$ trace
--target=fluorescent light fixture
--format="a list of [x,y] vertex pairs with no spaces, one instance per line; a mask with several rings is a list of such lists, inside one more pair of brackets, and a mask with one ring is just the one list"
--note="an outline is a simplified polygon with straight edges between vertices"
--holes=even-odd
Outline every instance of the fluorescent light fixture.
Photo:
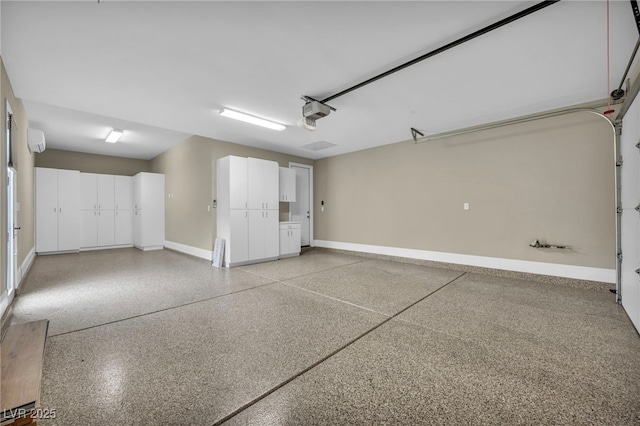
[[273,130],[282,131],[287,127],[284,125],[259,118],[225,108],[221,108],[219,112],[220,115],[256,125],[268,128]]
[[123,130],[117,129],[113,129],[110,133],[105,140],[106,142],[111,143],[116,143],[124,133]]

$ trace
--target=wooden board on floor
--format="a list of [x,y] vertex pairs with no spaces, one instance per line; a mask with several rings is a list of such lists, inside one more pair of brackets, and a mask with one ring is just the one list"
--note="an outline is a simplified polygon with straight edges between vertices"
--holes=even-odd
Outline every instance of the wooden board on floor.
[[39,406],[41,376],[42,372],[44,347],[48,326],[48,319],[10,326],[0,347],[0,372],[1,376],[0,413],[34,403],[35,407]]

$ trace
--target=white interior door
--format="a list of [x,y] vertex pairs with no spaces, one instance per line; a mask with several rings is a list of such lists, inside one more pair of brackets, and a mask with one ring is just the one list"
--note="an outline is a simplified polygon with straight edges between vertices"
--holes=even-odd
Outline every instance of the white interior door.
[[290,167],[296,171],[296,202],[290,203],[290,209],[291,221],[297,222],[301,222],[301,246],[310,246],[313,238],[313,228],[312,187],[312,177],[313,167],[306,165],[290,163]]

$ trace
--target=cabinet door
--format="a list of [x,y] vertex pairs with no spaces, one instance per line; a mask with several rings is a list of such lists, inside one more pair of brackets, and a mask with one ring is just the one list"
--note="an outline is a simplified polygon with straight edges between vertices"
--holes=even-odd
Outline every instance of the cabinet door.
[[98,235],[97,231],[98,223],[98,214],[97,210],[80,210],[80,247],[85,248],[94,247],[98,246]]
[[114,175],[97,174],[97,194],[98,210],[114,210]]
[[248,210],[230,210],[230,236],[225,249],[229,252],[228,262],[232,263],[243,262],[249,260],[249,225]]
[[248,227],[248,240],[249,244],[248,249],[248,260],[255,260],[265,258],[265,243],[264,210],[248,210],[248,216],[249,220]]
[[110,246],[115,244],[115,225],[114,221],[115,219],[114,210],[102,210],[98,212],[97,236],[98,242],[98,246]]
[[57,199],[58,195],[57,170],[45,168],[35,168],[35,175],[36,213],[35,217],[36,237],[36,252],[43,252],[56,251],[58,247],[58,224]]
[[127,176],[114,176],[114,196],[115,210],[131,210],[132,204],[132,186],[131,177]]
[[278,163],[271,161],[265,161],[263,168],[262,183],[263,187],[262,188],[264,195],[265,205],[265,209],[279,209],[279,167]]
[[132,177],[132,194],[133,210],[138,209],[142,209],[142,172]]
[[229,190],[229,209],[248,209],[248,185],[248,159],[239,157],[231,156],[229,159],[229,174],[228,178]]
[[130,210],[116,210],[114,224],[115,222],[115,234],[114,232],[115,245],[125,245],[132,244],[133,240],[133,235],[132,228],[133,230],[132,211]]
[[143,229],[142,222],[143,224],[142,210],[133,210],[133,244],[139,247],[143,247]]
[[81,210],[90,210],[97,209],[97,175],[92,173],[79,173],[80,207]]
[[265,210],[264,225],[264,258],[271,258],[278,257],[280,251],[279,248],[279,210]]
[[280,255],[285,255],[290,253],[289,246],[289,234],[290,230],[286,228],[280,228],[279,233]]
[[78,171],[64,170],[58,170],[58,250],[62,251],[77,250],[80,248],[80,230],[78,226],[80,219],[80,202],[79,198],[80,186],[80,174]]
[[279,202],[296,202],[296,190],[295,186],[296,178],[296,174],[295,169],[279,167]]
[[279,167],[276,162],[253,158],[248,158],[248,209],[273,209],[278,208],[279,188],[278,184],[279,178]]

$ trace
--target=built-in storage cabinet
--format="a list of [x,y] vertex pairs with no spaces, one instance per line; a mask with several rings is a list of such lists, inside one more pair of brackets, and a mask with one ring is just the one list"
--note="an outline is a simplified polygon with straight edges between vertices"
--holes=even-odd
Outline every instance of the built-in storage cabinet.
[[133,244],[131,205],[131,177],[88,173],[80,173],[81,215],[81,248],[90,248],[129,245]]
[[35,217],[36,253],[78,251],[80,246],[80,234],[78,226],[80,219],[79,211],[80,203],[79,197],[80,187],[79,171],[51,169],[47,168],[35,168],[35,191],[36,213]]
[[296,202],[296,174],[294,169],[281,167],[279,169],[279,202]]
[[163,174],[142,172],[134,176],[132,180],[133,204],[133,240],[134,246],[142,250],[153,250],[164,248],[165,230],[165,207],[164,203],[165,179]]
[[276,162],[252,158],[229,156],[217,160],[217,236],[225,240],[224,265],[228,267],[277,259],[279,254],[279,240],[278,231],[279,209],[278,201],[279,187],[279,168]]
[[[75,171],[41,168],[35,168],[36,216],[36,249],[38,253],[127,246],[135,246],[144,250],[164,248],[164,174],[140,173],[134,177],[88,173],[82,173]],[[132,184],[135,177],[136,185]]]
[[298,222],[280,222],[279,228],[280,250],[280,258],[290,257],[299,255],[301,251],[301,224]]

